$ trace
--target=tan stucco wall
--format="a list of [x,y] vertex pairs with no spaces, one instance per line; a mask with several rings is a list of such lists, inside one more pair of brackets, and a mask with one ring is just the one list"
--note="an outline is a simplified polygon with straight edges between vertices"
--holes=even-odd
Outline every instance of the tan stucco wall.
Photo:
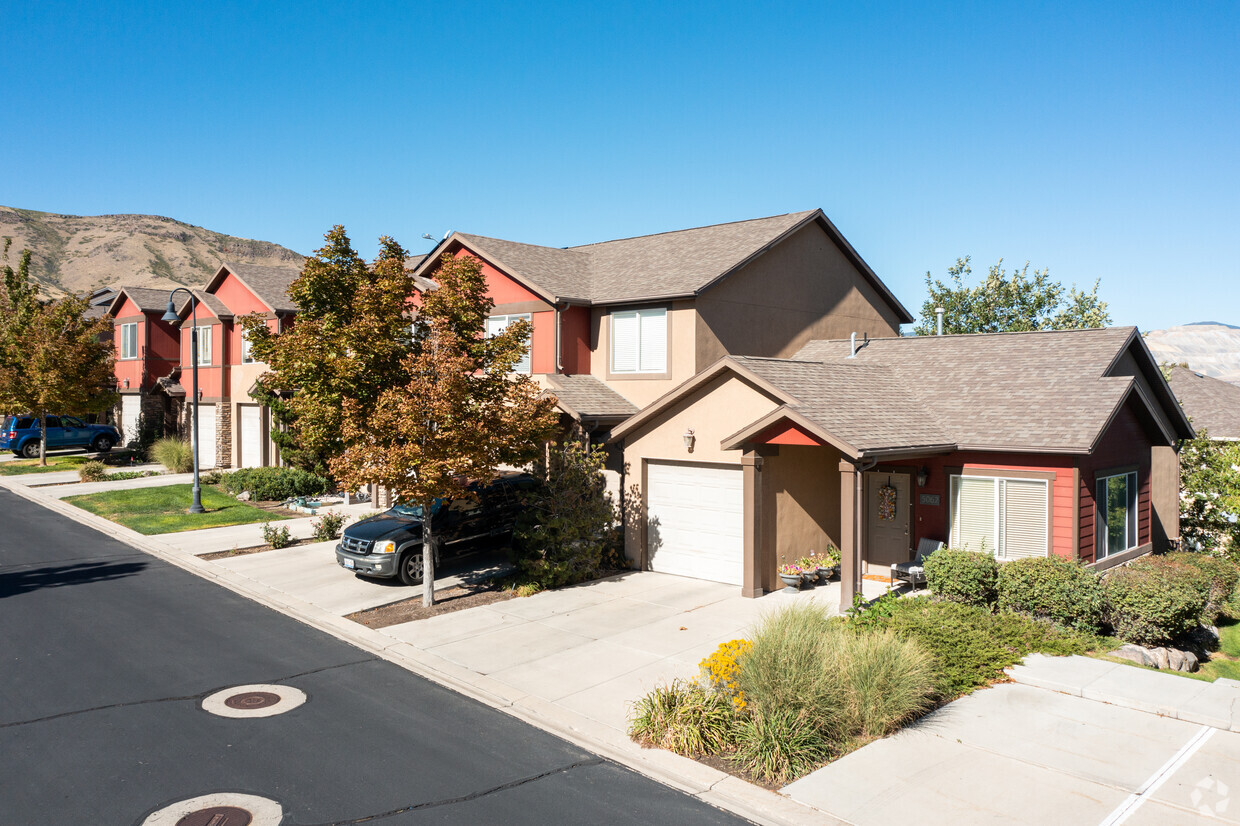
[[[719,446],[722,440],[774,409],[777,405],[771,397],[735,376],[726,375],[707,384],[656,419],[653,423],[625,437],[626,494],[635,507],[625,531],[626,554],[632,564],[641,560],[644,541],[644,493],[642,486],[644,463],[649,460],[676,461],[740,466],[742,455],[740,450],[726,451]],[[696,437],[694,452],[688,453],[683,442],[683,434],[691,427]]]
[[[240,413],[240,405],[256,404],[248,392],[260,376],[268,370],[267,364],[259,362],[245,364],[235,364],[230,367],[231,423],[234,435],[231,447],[231,466],[238,469],[241,465],[241,440],[235,436],[239,433]],[[267,465],[277,465],[278,451],[268,432],[264,440],[264,459]],[[265,426],[269,427],[269,413],[264,409],[260,414]]]
[[1151,505],[1152,513],[1150,537],[1156,551],[1166,551],[1170,539],[1179,538],[1179,499],[1180,479],[1179,456],[1176,450],[1168,446],[1152,446],[1151,451]]
[[840,509],[839,451],[829,447],[783,445],[778,447],[778,453],[765,459],[762,474],[766,513],[774,513],[777,518],[763,520],[763,545],[774,548],[772,564],[763,578],[774,582],[776,566],[784,561],[793,561],[814,551],[824,551],[829,544],[839,547]]
[[[609,312],[607,308],[594,308],[591,321],[591,336],[593,352],[590,362],[592,374],[639,407],[644,407],[697,373],[699,365],[695,358],[697,320],[692,301],[670,302],[668,319],[669,336],[668,349],[668,374],[653,376],[638,374],[626,374],[614,376],[609,373],[610,363]],[[647,306],[669,306],[666,302]],[[623,309],[640,309],[644,306]]]
[[816,223],[805,227],[697,298],[696,361],[703,369],[725,354],[790,357],[807,341],[817,339],[847,339],[852,331],[876,337],[899,335],[899,319],[895,312]]

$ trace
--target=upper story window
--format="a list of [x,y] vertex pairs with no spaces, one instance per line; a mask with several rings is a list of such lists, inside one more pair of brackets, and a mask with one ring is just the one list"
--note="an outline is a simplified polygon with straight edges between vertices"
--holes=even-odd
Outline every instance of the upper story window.
[[[532,316],[528,313],[523,314],[497,315],[488,317],[486,330],[488,337],[497,335],[503,331],[511,324],[519,320],[530,322]],[[513,372],[527,374],[531,373],[531,341],[527,345],[526,349],[521,359],[513,368]]]
[[251,345],[247,331],[243,329],[241,332],[241,363],[248,364],[256,362],[251,353]]
[[663,308],[614,312],[610,314],[611,373],[667,373],[667,310]]
[[1137,473],[1134,471],[1096,478],[1096,559],[1135,548],[1139,545],[1138,512],[1138,486]]
[[137,322],[132,323],[126,323],[121,325],[121,359],[132,359],[137,358],[138,354],[137,341]]
[[977,551],[985,550],[1000,559],[1048,555],[1050,543],[1049,530],[1049,482],[1041,480],[952,475],[950,487],[950,546]]
[[212,356],[212,327],[207,325],[197,327],[198,355],[198,365],[210,365]]

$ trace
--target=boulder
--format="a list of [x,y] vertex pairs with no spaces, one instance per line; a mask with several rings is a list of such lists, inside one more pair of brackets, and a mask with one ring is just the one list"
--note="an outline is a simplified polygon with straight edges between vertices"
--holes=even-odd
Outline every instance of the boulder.
[[236,495],[236,499],[240,501],[250,501],[251,497],[251,493],[248,491],[244,491]]
[[1190,651],[1184,651],[1183,654],[1184,659],[1181,667],[1179,670],[1187,672],[1196,672],[1199,667],[1199,661],[1197,655]]
[[1170,668],[1169,654],[1167,648],[1159,647],[1148,651],[1154,660],[1155,666],[1161,670]]
[[1126,644],[1111,653],[1111,656],[1130,661],[1142,666],[1153,667],[1157,667],[1154,658],[1148,650],[1141,646],[1133,644]]
[[1168,668],[1171,670],[1184,671],[1185,659],[1184,652],[1174,648],[1169,648],[1164,650],[1166,650],[1168,662]]

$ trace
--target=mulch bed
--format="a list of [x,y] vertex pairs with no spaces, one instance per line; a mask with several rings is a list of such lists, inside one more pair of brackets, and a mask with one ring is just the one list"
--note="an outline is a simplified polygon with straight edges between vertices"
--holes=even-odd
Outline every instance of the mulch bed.
[[436,604],[428,608],[423,606],[421,596],[347,615],[346,618],[372,628],[380,628],[507,600],[513,598],[513,592],[492,581],[475,584],[436,589]]

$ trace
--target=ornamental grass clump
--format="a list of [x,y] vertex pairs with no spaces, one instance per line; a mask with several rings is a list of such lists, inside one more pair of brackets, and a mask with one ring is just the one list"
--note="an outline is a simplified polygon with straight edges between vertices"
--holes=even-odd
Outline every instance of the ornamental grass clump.
[[927,556],[923,563],[928,589],[943,599],[968,605],[991,606],[996,600],[999,565],[990,553],[985,551],[977,552],[960,549],[943,548]]
[[1048,620],[1067,628],[1088,633],[1096,633],[1102,624],[1105,604],[1105,592],[1098,575],[1078,562],[1056,556],[1015,559],[1004,564],[998,573],[998,602],[1000,610],[1009,610]]
[[774,783],[783,783],[809,772],[832,757],[832,744],[815,728],[806,724],[802,717],[793,711],[759,711],[739,719],[735,731],[735,751],[729,758],[732,763],[757,778]]
[[694,681],[676,680],[671,683],[657,688],[635,703],[629,730],[630,736],[642,745],[664,748],[685,756],[694,757],[728,750],[732,747],[736,717],[732,702],[725,696],[705,688]]
[[173,437],[165,437],[155,441],[151,446],[149,453],[154,460],[163,465],[172,473],[186,473],[193,470],[193,456],[192,447],[189,442]]

